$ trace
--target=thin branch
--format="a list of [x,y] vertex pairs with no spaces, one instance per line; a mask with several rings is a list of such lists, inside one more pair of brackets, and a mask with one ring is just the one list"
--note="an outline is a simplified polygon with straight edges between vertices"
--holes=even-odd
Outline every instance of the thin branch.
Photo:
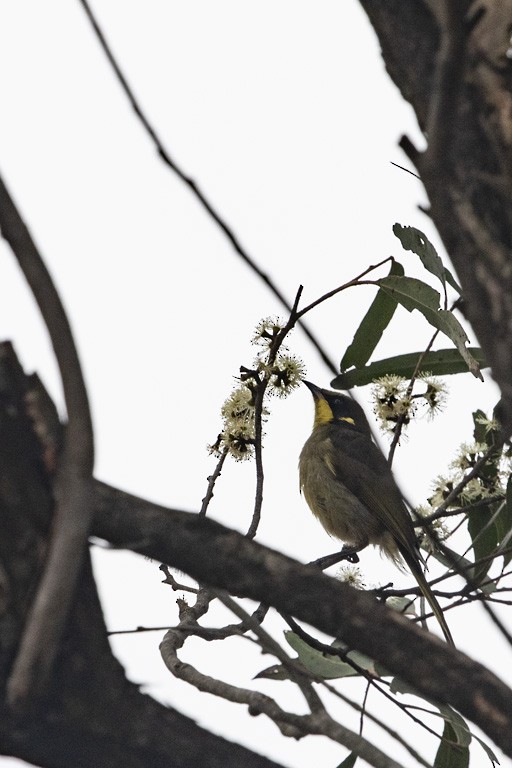
[[[161,159],[178,177],[188,188],[227,238],[235,251],[247,265],[266,285],[288,312],[293,309],[283,294],[273,281],[257,264],[241,244],[232,229],[209,201],[196,182],[184,172],[172,158],[166,149],[161,139],[143,111],[132,89],[122,71],[97,21],[87,0],[79,0],[92,26],[98,40],[131,106],[142,125],[154,144]],[[328,368],[334,373],[338,372],[337,366],[330,358],[314,334],[302,321],[298,323]]]
[[292,630],[296,634],[307,644],[316,650],[328,656],[332,656],[338,658],[353,668],[356,673],[366,680],[368,684],[374,687],[378,692],[404,712],[414,723],[433,735],[438,736],[432,729],[409,712],[406,705],[397,700],[398,699],[378,684],[385,682],[374,677],[368,670],[363,668],[348,656],[349,650],[337,645],[329,645],[322,642],[304,630],[292,617],[281,614]]
[[[362,714],[384,730],[390,737],[394,739],[406,749],[416,761],[427,768],[431,768],[431,763],[426,761],[411,745],[408,741],[404,738],[395,730],[391,728],[382,720],[350,699],[331,684],[324,680],[322,684],[331,694],[342,701],[346,704]],[[422,725],[421,721],[416,719],[418,723]],[[405,714],[410,715],[407,711]],[[380,688],[377,689],[382,692]]]
[[212,590],[216,597],[230,610],[244,622],[248,629],[255,633],[261,644],[262,651],[273,655],[282,663],[289,673],[292,679],[300,689],[311,711],[316,712],[325,710],[323,703],[313,687],[310,679],[287,654],[268,632],[233,599],[223,590]]
[[214,471],[208,478],[208,482],[207,491],[202,501],[202,505],[198,516],[205,516],[210,502],[213,497],[213,491],[216,481],[220,475],[229,450],[225,447],[224,447],[218,461]]
[[365,739],[336,722],[323,710],[306,715],[300,715],[285,711],[270,697],[257,691],[237,687],[203,674],[190,665],[180,660],[177,655],[177,651],[180,646],[180,632],[168,631],[159,647],[165,664],[175,677],[185,680],[201,691],[210,693],[226,700],[247,705],[252,716],[264,714],[271,719],[285,736],[299,738],[307,734],[323,735],[355,752],[370,764],[378,768],[403,768],[402,766]]
[[374,265],[371,265],[356,277],[349,281],[328,292],[305,307],[296,313],[296,319],[300,319],[314,308],[337,294],[355,285],[376,285],[375,281],[366,281],[362,280],[363,277],[389,261],[393,261],[393,257],[387,257],[380,262]]
[[[385,665],[388,670],[414,685],[422,693],[439,701],[449,703],[475,722],[507,753],[512,753],[512,729],[508,729],[508,719],[512,710],[512,691],[490,671],[444,643],[434,636],[419,629],[397,613],[375,601],[370,595],[356,591],[320,573],[316,568],[302,565],[206,518],[157,505],[95,481],[95,516],[93,534],[118,546],[124,546],[184,571],[193,578],[242,597],[265,602],[330,635],[340,637],[348,644]],[[476,694],[468,697],[468,679]]]
[[63,448],[56,476],[54,494],[56,502],[51,536],[44,570],[33,602],[29,611],[24,631],[8,684],[8,700],[11,708],[23,712],[43,689],[50,676],[84,557],[93,512],[92,495],[92,475],[94,455],[92,422],[86,389],[76,348],[68,319],[56,288],[29,232],[3,182],[0,177],[0,227],[3,236],[11,248],[39,307],[53,346],[61,377],[68,419]]

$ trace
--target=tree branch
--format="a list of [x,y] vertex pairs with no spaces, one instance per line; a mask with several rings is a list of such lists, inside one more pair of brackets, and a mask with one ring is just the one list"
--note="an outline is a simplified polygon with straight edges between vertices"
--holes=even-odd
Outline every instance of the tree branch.
[[341,638],[352,648],[357,649],[385,665],[388,670],[413,684],[421,693],[438,701],[451,704],[481,727],[505,752],[512,755],[512,691],[487,669],[414,625],[395,611],[375,602],[370,595],[355,590],[318,572],[317,568],[300,564],[210,520],[186,512],[162,508],[96,481],[95,486],[95,515],[93,533],[120,547],[124,546],[183,570],[199,581],[238,595],[265,602],[314,626],[332,636]]
[[[154,144],[158,154],[163,161],[178,177],[185,184],[208,214],[221,230],[228,240],[235,251],[245,263],[264,283],[288,312],[292,312],[292,307],[281,291],[269,276],[258,265],[242,245],[232,229],[208,199],[199,186],[192,178],[185,173],[169,154],[153,125],[150,123],[120,67],[92,10],[88,0],[80,1],[114,73],[140,122]],[[337,373],[338,369],[316,337],[303,321],[299,321],[299,325],[325,364],[333,373]]]
[[86,389],[70,326],[59,296],[35,244],[4,183],[0,177],[0,228],[3,236],[10,246],[36,300],[50,336],[61,376],[68,419],[63,452],[60,459],[54,489],[56,505],[45,568],[28,617],[24,633],[8,685],[8,694],[11,707],[25,710],[33,696],[39,695],[49,679],[86,549],[86,544],[92,516],[91,485],[94,452],[92,423]]

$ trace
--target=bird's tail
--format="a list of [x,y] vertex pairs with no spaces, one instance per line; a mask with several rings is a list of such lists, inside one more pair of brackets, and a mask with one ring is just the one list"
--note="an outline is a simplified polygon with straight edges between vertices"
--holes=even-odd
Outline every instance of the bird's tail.
[[420,564],[419,559],[413,557],[411,553],[405,550],[401,553],[417,582],[425,598],[429,604],[440,626],[447,643],[455,648],[455,644],[441,608],[426,579]]

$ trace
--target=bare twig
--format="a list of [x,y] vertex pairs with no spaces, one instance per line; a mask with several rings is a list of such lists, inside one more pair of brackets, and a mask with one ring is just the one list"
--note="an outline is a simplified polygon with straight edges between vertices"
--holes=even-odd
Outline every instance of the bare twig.
[[[424,760],[420,754],[413,748],[409,742],[405,739],[395,730],[389,727],[386,723],[376,716],[353,701],[342,693],[331,684],[324,680],[322,685],[334,696],[342,701],[346,704],[362,714],[380,727],[407,750],[416,761],[427,768],[431,768],[431,763]],[[422,722],[413,717],[421,726]],[[379,687],[379,692],[383,692]],[[406,712],[407,716],[410,713]]]
[[272,698],[257,691],[241,688],[203,674],[190,665],[180,660],[177,653],[182,644],[182,634],[178,629],[167,632],[160,646],[162,657],[167,667],[177,678],[185,680],[200,690],[221,697],[225,700],[247,705],[252,716],[264,714],[271,719],[285,736],[299,738],[308,734],[324,735],[354,751],[371,765],[381,768],[403,768],[398,763],[365,739],[333,720],[324,709],[305,715],[300,715],[283,710]]
[[300,689],[311,711],[318,712],[325,709],[320,698],[312,686],[311,681],[297,663],[286,654],[281,647],[258,622],[251,616],[234,600],[224,590],[212,590],[217,598],[230,610],[242,620],[247,627],[255,633],[261,644],[262,650],[275,656],[287,669],[292,679]]
[[36,595],[29,612],[20,646],[8,683],[8,698],[11,708],[21,711],[41,692],[50,675],[83,561],[93,510],[92,498],[93,442],[92,422],[86,389],[77,352],[68,320],[57,291],[33,240],[2,180],[0,178],[0,226],[3,236],[11,248],[36,300],[49,333],[61,375],[68,420],[64,441],[64,446],[56,476],[54,493],[56,504],[48,553],[43,574]]
[[[227,238],[235,251],[247,265],[266,285],[283,306],[290,312],[292,308],[282,292],[268,275],[258,266],[256,262],[243,247],[232,229],[207,198],[195,181],[185,173],[171,157],[157,133],[145,114],[111,50],[104,34],[87,0],[80,0],[100,44],[121,86],[141,124],[153,142],[161,159],[177,176],[186,185]],[[299,325],[326,365],[333,373],[337,373],[337,366],[330,358],[316,337],[304,323],[300,321]]]
[[228,452],[228,448],[224,447],[218,461],[214,471],[208,478],[208,484],[207,491],[203,499],[201,508],[199,512],[199,516],[205,516],[210,502],[213,497],[213,491],[216,481],[220,475]]

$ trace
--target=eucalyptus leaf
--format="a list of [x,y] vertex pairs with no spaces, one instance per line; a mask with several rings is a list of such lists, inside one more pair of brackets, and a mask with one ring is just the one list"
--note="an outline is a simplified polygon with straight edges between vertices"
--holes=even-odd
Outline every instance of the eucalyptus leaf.
[[438,705],[438,709],[445,720],[445,722],[449,722],[453,729],[456,736],[457,743],[461,746],[469,746],[472,739],[472,735],[469,726],[461,715],[451,707],[448,705],[442,704],[444,705]]
[[[512,538],[510,533],[512,529],[512,475],[508,479],[506,490],[506,500],[503,523],[503,532],[500,539],[502,546],[511,546],[512,542]],[[504,559],[504,564],[506,565],[512,560],[512,552],[509,552],[503,555]]]
[[393,231],[395,235],[401,242],[403,248],[414,253],[419,256],[425,269],[436,276],[440,280],[444,287],[447,281],[460,295],[462,291],[459,285],[448,268],[445,267],[435,248],[430,242],[423,232],[413,227],[405,226],[396,223],[393,227]]
[[[332,380],[331,386],[337,389],[349,389],[353,387],[366,385],[383,376],[393,374],[408,378],[412,376],[421,355],[420,351],[397,356],[374,362],[361,368],[357,368],[341,374]],[[422,358],[419,372],[428,373],[439,376],[467,373],[468,369],[466,364],[457,349],[451,348],[428,352]],[[487,367],[481,348],[469,348],[468,351],[481,367]]]
[[414,227],[404,226],[397,223],[393,226],[393,232],[400,241],[404,249],[413,252],[419,256],[424,267],[438,278],[444,286],[445,284],[445,269],[441,259],[434,247],[423,233]]
[[440,294],[430,286],[422,281],[406,277],[389,276],[376,282],[409,311],[416,309],[423,314],[426,320],[434,327],[451,339],[465,361],[471,373],[476,377],[482,379],[482,377],[478,363],[466,348],[466,344],[469,340],[462,326],[453,313],[439,308]]
[[378,280],[375,282],[398,302],[404,306],[410,312],[416,309],[424,314],[426,310],[435,311],[439,310],[440,304],[440,294],[428,284],[418,279],[404,276],[389,276]]
[[[393,316],[398,303],[385,291],[380,288],[376,296],[358,328],[340,363],[340,370],[344,371],[353,366],[360,367],[366,364],[381,338],[383,333]],[[404,271],[402,266],[398,261],[393,261],[388,275],[404,276]]]
[[469,764],[469,748],[457,744],[456,734],[452,726],[449,722],[445,722],[443,733],[443,737],[438,749],[434,762],[434,768],[468,768]]
[[490,510],[486,506],[468,511],[468,529],[471,539],[475,562],[488,558],[482,562],[477,564],[473,570],[472,580],[478,584],[484,579],[492,563],[490,556],[494,554],[497,548],[498,544],[497,530],[495,524],[489,521],[490,517]]
[[473,734],[474,739],[478,742],[486,753],[489,759],[493,765],[499,764],[498,758],[487,743],[482,740],[477,734]]
[[287,643],[298,653],[298,660],[307,671],[316,677],[324,679],[335,679],[344,677],[358,675],[357,671],[348,663],[335,656],[326,655],[317,649],[311,646],[296,634],[290,631],[286,631],[285,636]]
[[482,420],[486,420],[487,418],[486,414],[480,409],[472,413],[472,416],[474,424],[474,428],[473,435],[475,442],[480,443],[486,443],[486,433],[485,424],[481,423]]
[[356,761],[358,756],[354,753],[350,753],[337,767],[338,768],[354,768]]

